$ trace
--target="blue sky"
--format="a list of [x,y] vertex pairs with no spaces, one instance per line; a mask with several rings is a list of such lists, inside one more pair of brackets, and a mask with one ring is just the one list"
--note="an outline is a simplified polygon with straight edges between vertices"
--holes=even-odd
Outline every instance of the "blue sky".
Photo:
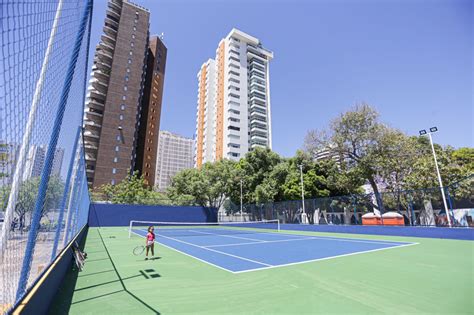
[[[391,1],[359,0],[287,1],[186,1],[182,0],[150,1],[134,0],[151,11],[151,34],[164,34],[168,52],[161,128],[190,137],[194,134],[197,96],[197,72],[204,61],[214,56],[219,42],[234,26],[260,39],[263,45],[274,52],[274,59],[270,65],[273,133],[273,150],[285,156],[292,156],[303,144],[304,135],[310,129],[327,127],[329,121],[358,102],[366,102],[374,106],[381,114],[382,121],[411,135],[416,135],[420,129],[436,126],[441,130],[434,138],[436,142],[456,146],[474,146],[473,133],[473,7],[470,1],[407,0]],[[92,52],[99,40],[106,7],[106,0],[95,0],[91,44]]]

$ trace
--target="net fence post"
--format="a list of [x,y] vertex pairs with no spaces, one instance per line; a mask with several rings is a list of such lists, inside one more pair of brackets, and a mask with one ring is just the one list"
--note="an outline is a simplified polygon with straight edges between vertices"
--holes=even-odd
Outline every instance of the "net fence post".
[[455,220],[456,220],[454,216],[453,206],[449,191],[449,186],[445,187],[444,187],[446,195],[446,197],[448,205],[447,210],[447,214],[446,212],[447,217],[452,215],[453,219],[451,225],[452,226],[454,226],[456,224]]
[[79,126],[76,134],[76,138],[75,138],[72,152],[69,166],[65,183],[65,186],[63,194],[60,205],[60,211],[58,219],[58,223],[55,234],[53,248],[51,254],[51,262],[55,259],[61,231],[62,227],[62,223],[64,216],[64,211],[68,195],[69,195],[69,188],[71,180],[72,175],[72,171],[74,167],[74,162],[80,135],[81,127]]
[[80,157],[80,151],[78,151],[74,156],[75,162],[75,166],[73,172],[73,176],[74,180],[71,183],[68,206],[67,209],[67,213],[64,232],[62,243],[63,247],[67,244],[68,240],[68,232],[70,228],[72,214],[72,210],[74,199],[77,183],[77,173],[79,169]]
[[[45,165],[42,170],[40,183],[33,213],[33,217],[30,230],[28,234],[28,239],[20,275],[16,297],[16,302],[18,302],[26,292],[27,284],[29,275],[36,242],[36,237],[39,229],[39,225],[43,208],[50,175],[51,174],[52,164],[55,153],[61,127],[68,97],[74,74],[75,68],[86,27],[90,14],[91,1],[88,1],[84,8],[77,35],[75,40],[73,52],[68,65],[67,74],[61,94],[60,100],[49,143],[45,159]],[[53,27],[52,33],[57,31],[63,1],[59,0],[58,6]],[[52,48],[52,41],[50,37],[50,43]],[[50,49],[48,44],[48,50]]]

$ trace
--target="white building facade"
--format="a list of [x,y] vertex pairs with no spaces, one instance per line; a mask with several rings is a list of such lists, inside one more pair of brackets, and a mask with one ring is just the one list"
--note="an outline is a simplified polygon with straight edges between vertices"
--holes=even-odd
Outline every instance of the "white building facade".
[[160,131],[159,136],[157,155],[157,161],[155,183],[155,189],[159,191],[165,191],[171,184],[171,180],[179,171],[186,169],[193,168],[193,163],[194,141],[193,139],[180,136],[167,131]]
[[273,57],[273,53],[263,47],[260,41],[256,38],[236,29],[232,29],[226,38],[222,39],[216,51],[216,60],[209,59],[201,68],[198,74],[198,81],[199,85],[196,126],[196,139],[195,166],[199,167],[204,163],[220,160],[224,158],[238,160],[248,152],[257,147],[265,147],[272,148],[271,116],[269,62]]

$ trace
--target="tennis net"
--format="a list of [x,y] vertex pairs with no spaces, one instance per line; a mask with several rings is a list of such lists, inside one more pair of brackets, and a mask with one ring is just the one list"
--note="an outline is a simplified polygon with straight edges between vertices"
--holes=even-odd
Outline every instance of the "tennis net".
[[279,220],[247,221],[243,222],[167,222],[131,220],[129,227],[129,239],[133,236],[138,236],[142,237],[146,235],[148,228],[152,225],[155,229],[154,233],[158,236],[161,235],[170,237],[175,236],[205,236],[210,234],[221,235],[244,234],[261,233],[279,231],[280,229],[280,225]]

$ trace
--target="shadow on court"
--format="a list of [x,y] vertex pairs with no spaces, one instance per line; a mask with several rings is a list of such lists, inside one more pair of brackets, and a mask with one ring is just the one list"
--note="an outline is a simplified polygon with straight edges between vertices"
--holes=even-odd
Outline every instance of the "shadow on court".
[[[63,281],[49,310],[49,314],[65,314],[69,313],[71,306],[119,294],[126,294],[138,303],[145,309],[154,314],[160,314],[160,312],[141,299],[128,289],[124,281],[135,278],[152,279],[162,277],[153,269],[149,269],[139,270],[137,274],[123,278],[118,271],[101,234],[97,229],[98,238],[89,236],[88,241],[92,241],[95,245],[102,247],[102,251],[94,251],[97,253],[101,252],[106,254],[106,258],[92,260],[90,262],[108,260],[112,268],[87,274],[79,274],[77,270],[70,270]],[[116,276],[114,280],[104,281],[91,285],[77,288],[77,282],[78,278],[88,277],[100,279],[111,279],[109,274],[113,274],[114,272]],[[80,248],[84,248],[84,243],[87,238],[85,236]],[[155,257],[149,260],[161,259],[160,257]],[[104,290],[109,291],[101,294]],[[73,295],[76,295],[74,301],[73,300]]]

